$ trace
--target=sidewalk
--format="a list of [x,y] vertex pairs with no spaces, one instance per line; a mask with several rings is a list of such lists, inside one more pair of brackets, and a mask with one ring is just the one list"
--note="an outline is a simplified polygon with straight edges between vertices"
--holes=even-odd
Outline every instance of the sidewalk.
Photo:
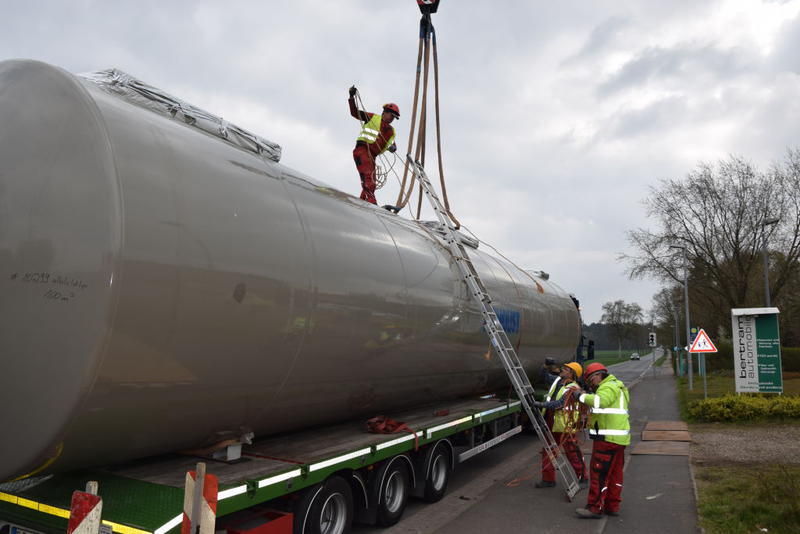
[[[586,490],[579,492],[572,503],[568,503],[561,488],[535,489],[532,484],[539,479],[539,465],[521,465],[509,475],[507,480],[499,480],[487,491],[483,499],[436,532],[440,534],[481,534],[489,532],[586,533],[635,533],[647,534],[699,532],[693,485],[687,456],[630,455],[631,451],[640,440],[642,430],[648,421],[680,420],[675,385],[670,366],[658,368],[655,378],[651,369],[631,384],[631,416],[632,438],[631,446],[627,448],[621,516],[595,520],[579,519],[574,516],[574,508],[585,506]],[[591,441],[583,445],[588,466]],[[531,448],[538,452],[538,443],[531,437]]]
[[[623,495],[622,513],[617,517],[609,517],[603,532],[610,534],[635,532],[651,534],[686,533],[699,532],[693,481],[690,471],[688,456],[633,455],[627,457]],[[680,417],[672,368],[667,365],[659,368],[655,379],[649,371],[631,391],[631,421],[632,440],[627,452],[631,451],[640,440],[641,432],[648,421],[678,421]]]

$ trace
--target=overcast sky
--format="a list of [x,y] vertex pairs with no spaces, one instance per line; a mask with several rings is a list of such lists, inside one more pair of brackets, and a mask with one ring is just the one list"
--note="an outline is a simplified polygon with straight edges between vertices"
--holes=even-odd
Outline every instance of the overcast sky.
[[[627,250],[626,231],[648,224],[641,201],[658,178],[684,176],[700,161],[712,161],[737,153],[765,167],[800,142],[800,0],[615,0],[543,2],[530,0],[443,0],[434,20],[439,44],[444,165],[453,211],[467,227],[522,267],[550,272],[551,279],[581,300],[585,322],[598,321],[604,301],[623,299],[649,308],[656,283],[628,281],[616,256]],[[407,141],[417,51],[419,13],[415,0],[133,1],[90,0],[14,2],[3,0],[0,58],[34,58],[80,73],[114,66],[282,145],[283,163],[357,196],[361,188],[350,154],[360,126],[347,112],[347,87],[357,84],[369,111],[377,111],[385,101],[398,103],[402,117],[396,124],[402,153]],[[393,180],[377,193],[379,203],[393,203],[399,187]]]

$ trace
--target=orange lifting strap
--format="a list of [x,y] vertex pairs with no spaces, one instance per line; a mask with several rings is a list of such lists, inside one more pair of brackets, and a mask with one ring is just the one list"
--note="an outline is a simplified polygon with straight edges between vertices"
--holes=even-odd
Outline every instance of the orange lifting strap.
[[[414,154],[414,160],[420,162],[424,167],[425,157],[427,102],[427,95],[431,50],[433,54],[434,75],[436,132],[438,167],[443,200],[448,215],[455,225],[456,229],[460,228],[460,223],[451,212],[445,184],[441,148],[440,121],[439,102],[438,57],[435,30],[432,24],[430,15],[438,10],[439,0],[416,0],[422,13],[420,24],[418,54],[412,114],[408,145],[407,154]],[[402,182],[396,203],[398,209],[403,208],[408,202],[412,194],[415,179],[413,172],[409,182],[408,177],[409,166],[406,160]],[[420,218],[423,192],[420,186],[416,218]],[[423,77],[421,104],[420,101],[420,77]],[[419,128],[417,129],[417,115],[419,105]],[[416,130],[416,149],[413,145]]]

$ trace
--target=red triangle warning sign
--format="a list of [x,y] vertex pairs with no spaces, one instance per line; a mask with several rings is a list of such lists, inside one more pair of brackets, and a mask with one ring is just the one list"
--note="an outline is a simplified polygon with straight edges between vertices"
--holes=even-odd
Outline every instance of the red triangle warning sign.
[[692,345],[689,350],[689,352],[698,353],[714,353],[718,352],[717,349],[707,334],[704,329],[700,329]]

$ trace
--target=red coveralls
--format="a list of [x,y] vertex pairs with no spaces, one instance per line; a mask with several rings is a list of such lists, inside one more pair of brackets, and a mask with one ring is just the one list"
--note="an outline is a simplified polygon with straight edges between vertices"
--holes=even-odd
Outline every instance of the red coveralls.
[[[375,142],[369,144],[361,140],[357,141],[353,153],[355,164],[360,176],[362,187],[360,198],[374,204],[377,204],[375,193],[376,184],[375,179],[375,160],[387,147],[388,141],[395,135],[394,128],[389,124],[382,120],[380,127],[380,134]],[[355,118],[365,122],[369,121],[375,114],[359,111],[356,107],[354,98],[348,99],[351,115]]]
[[624,457],[625,445],[602,441],[594,441],[591,460],[591,476],[587,506],[589,510],[595,513],[618,513],[620,508],[623,479]]
[[590,468],[590,485],[586,508],[596,514],[609,513],[614,514],[619,512],[623,482],[624,455],[626,446],[630,443],[630,428],[628,412],[629,393],[624,384],[612,375],[608,375],[600,382],[595,393],[581,395],[580,401],[592,407],[589,430],[590,438],[594,440]]
[[[589,478],[587,474],[582,452],[578,444],[575,434],[568,434],[552,432],[555,442],[559,443],[579,479],[585,481]],[[546,482],[555,482],[555,469],[543,448],[541,452],[542,457],[541,468],[541,479]]]

